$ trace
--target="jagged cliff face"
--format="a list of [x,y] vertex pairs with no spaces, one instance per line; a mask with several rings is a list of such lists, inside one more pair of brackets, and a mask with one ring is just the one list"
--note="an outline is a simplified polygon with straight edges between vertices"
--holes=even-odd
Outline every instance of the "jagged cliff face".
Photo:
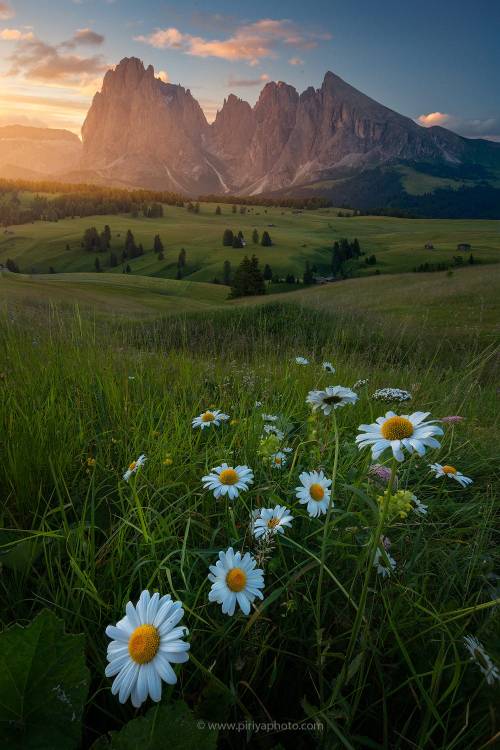
[[136,57],[124,60],[104,77],[102,91],[95,96],[82,130],[83,142],[82,169],[96,171],[100,178],[125,184],[176,190],[186,193],[228,192],[254,194],[287,188],[326,178],[344,169],[360,169],[405,160],[459,163],[479,153],[477,145],[442,128],[426,129],[369,98],[332,73],[327,73],[320,89],[309,88],[299,95],[293,87],[281,82],[266,84],[254,108],[232,94],[226,99],[214,122],[209,126],[199,105],[187,89],[156,79],[151,65],[146,69]]

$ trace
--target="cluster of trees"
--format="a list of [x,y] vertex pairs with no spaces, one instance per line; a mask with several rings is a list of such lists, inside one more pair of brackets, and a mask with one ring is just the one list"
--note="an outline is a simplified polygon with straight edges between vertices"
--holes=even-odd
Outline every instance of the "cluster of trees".
[[188,211],[189,212],[197,214],[201,213],[200,212],[200,203],[198,202],[194,203],[190,201],[189,200],[186,207]]
[[251,257],[245,256],[236,270],[231,282],[231,298],[235,298],[245,296],[261,295],[265,294],[266,288],[265,279],[260,267],[258,258],[253,254]]
[[347,261],[358,258],[362,254],[358,239],[356,237],[351,243],[347,238],[342,238],[338,241],[335,241],[332,249],[331,266],[331,271],[333,276],[345,276],[345,265]]
[[[243,233],[240,229],[236,235],[231,229],[225,229],[222,239],[222,245],[227,247],[242,248],[246,246],[246,242]],[[268,232],[264,230],[260,239],[257,229],[254,228],[252,235],[252,240],[253,244],[259,244],[259,240],[262,246],[268,247],[274,245]]]
[[[130,229],[127,232],[118,256],[115,248],[111,248],[112,234],[109,225],[106,225],[101,233],[93,226],[86,229],[81,242],[81,246],[85,251],[99,253],[110,251],[109,260],[109,267],[117,267],[121,261],[122,265],[127,260],[136,258],[142,256],[145,251],[142,243],[137,244],[134,235]],[[156,234],[153,243],[153,250],[157,255],[158,260],[165,260],[165,249],[163,243],[159,234]],[[179,253],[178,268],[182,270],[185,266],[186,252],[183,248]],[[102,271],[102,263],[97,257],[94,263],[95,271]],[[71,250],[69,244],[66,244],[66,250]],[[132,271],[129,266],[128,272]]]
[[[463,256],[453,256],[452,263],[443,261],[439,262],[425,262],[413,268],[415,272],[425,272],[423,273],[431,272],[444,271],[448,270],[452,267],[458,267],[466,265]],[[470,254],[468,259],[467,264],[472,265],[477,264],[480,262]]]
[[273,198],[262,196],[238,196],[210,194],[198,196],[200,201],[221,204],[232,204],[232,210],[235,214],[239,204],[242,214],[241,208],[245,206],[281,207],[286,208],[314,210],[320,208],[327,208],[334,205],[329,198],[321,196],[305,197],[279,197]]

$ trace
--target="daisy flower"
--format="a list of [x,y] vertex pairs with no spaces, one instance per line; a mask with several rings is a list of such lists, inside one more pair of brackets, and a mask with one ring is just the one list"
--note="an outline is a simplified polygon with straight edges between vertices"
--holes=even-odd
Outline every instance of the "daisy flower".
[[286,527],[291,527],[293,516],[289,515],[288,509],[284,506],[278,505],[273,508],[264,508],[260,510],[258,516],[253,519],[252,526],[253,533],[256,539],[266,536],[271,536],[279,533],[284,534]]
[[328,361],[324,361],[322,364],[322,369],[331,374],[335,374],[335,369],[332,363]]
[[326,513],[329,505],[331,493],[330,487],[333,481],[326,478],[323,471],[314,471],[312,472],[303,472],[298,476],[302,486],[296,486],[296,496],[301,504],[306,504],[308,513],[313,518]]
[[351,389],[340,386],[329,386],[324,390],[314,390],[309,392],[305,402],[312,406],[313,412],[320,408],[325,415],[329,415],[333,410],[344,406],[348,404],[352,405],[358,400],[358,396]]
[[295,360],[296,364],[305,366],[308,365],[309,365],[309,360],[301,356],[299,356],[295,358]]
[[292,448],[283,448],[283,449],[272,454],[269,459],[272,467],[279,470],[285,467],[287,464],[288,459],[287,454],[292,452]]
[[223,463],[221,466],[213,468],[211,473],[202,478],[204,488],[213,491],[214,497],[217,499],[227,494],[231,500],[239,496],[240,491],[247,491],[249,487],[253,482],[253,472],[249,467],[242,465],[234,467],[229,467],[227,463]]
[[413,509],[415,513],[422,516],[427,514],[428,510],[428,506],[424,504],[415,496],[413,496],[414,509]]
[[425,454],[427,448],[440,448],[440,443],[432,436],[444,434],[442,428],[436,425],[431,421],[424,421],[430,412],[415,412],[410,415],[397,416],[393,411],[388,411],[385,416],[377,418],[376,423],[360,425],[358,429],[362,433],[355,438],[359,449],[372,445],[372,457],[376,460],[387,449],[391,449],[394,456],[400,462],[404,460],[403,447],[411,454],[415,451],[421,456]]
[[453,466],[449,465],[443,465],[436,463],[429,465],[431,469],[434,473],[435,477],[447,476],[457,481],[464,488],[468,485],[472,484],[473,480],[465,476],[460,472]]
[[153,701],[159,702],[161,698],[161,680],[172,686],[178,681],[171,664],[188,662],[188,651],[191,645],[181,639],[189,631],[184,627],[177,627],[184,614],[181,602],[173,602],[170,595],[161,596],[157,592],[152,595],[145,589],[141,594],[136,606],[129,601],[126,606],[126,615],[115,626],[109,625],[106,629],[106,635],[112,639],[108,646],[107,653],[108,664],[105,671],[106,677],[115,677],[111,689],[114,695],[118,694],[119,701],[124,704],[130,696],[134,708],[139,708],[149,695]]
[[373,565],[376,569],[377,573],[384,578],[389,577],[396,568],[396,562],[385,548],[382,552],[381,548],[377,548],[374,559]]
[[129,466],[123,475],[123,480],[128,481],[131,476],[137,472],[140,467],[144,465],[145,461],[147,460],[145,455],[141,454],[136,461],[132,462]]
[[476,637],[470,635],[463,638],[464,643],[471,656],[471,661],[474,661],[484,676],[488,685],[493,685],[496,681],[500,681],[500,671],[493,662],[481,643]]
[[279,441],[283,440],[284,436],[284,432],[272,424],[265,424],[263,430],[264,428],[264,432],[268,435],[273,435],[277,437]]
[[192,428],[201,428],[202,430],[211,426],[219,427],[222,422],[229,419],[229,415],[223,413],[219,410],[212,410],[214,411],[207,410],[192,420]]
[[256,597],[263,599],[262,590],[264,586],[263,570],[256,568],[256,560],[247,552],[243,557],[239,551],[235,553],[232,547],[225,552],[220,550],[218,560],[215,565],[209,566],[210,573],[208,577],[212,584],[208,597],[210,602],[216,602],[222,605],[222,612],[231,616],[234,614],[237,603],[244,615],[249,615],[250,607]]

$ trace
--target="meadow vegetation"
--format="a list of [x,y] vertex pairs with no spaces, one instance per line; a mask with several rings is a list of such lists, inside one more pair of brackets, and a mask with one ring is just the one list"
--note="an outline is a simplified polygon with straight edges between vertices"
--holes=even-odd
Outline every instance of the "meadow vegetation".
[[[494,493],[496,428],[492,297],[479,319],[477,293],[466,289],[465,275],[484,290],[484,267],[459,271],[451,278],[420,275],[358,279],[328,287],[266,298],[258,304],[226,301],[227,288],[200,284],[191,295],[185,282],[133,278],[118,276],[114,285],[104,273],[94,285],[84,279],[2,278],[2,291],[10,289],[0,326],[0,491],[2,498],[0,545],[2,620],[0,667],[14,676],[0,696],[0,724],[13,748],[163,748],[168,730],[175,748],[293,748],[456,749],[493,747],[498,737],[499,681],[487,682],[479,651],[472,662],[463,637],[477,636],[495,664],[499,664],[498,504]],[[106,676],[106,626],[123,618],[126,601],[136,602],[144,588],[182,601],[190,646],[188,663],[174,665],[178,685],[164,687],[159,708],[149,701],[137,710],[113,696]],[[441,447],[395,464],[389,451],[377,461],[393,472],[389,494],[406,489],[427,506],[427,513],[390,514],[391,503],[379,499],[387,487],[369,471],[374,459],[354,444],[358,425],[374,421],[392,407],[397,413],[430,412],[434,420],[457,414],[464,420],[442,424]],[[255,555],[264,573],[263,601],[256,599],[248,617],[238,611],[230,618],[209,598],[208,567],[229,547]],[[202,486],[202,477],[224,462],[251,467],[255,481],[234,500],[217,499]],[[334,483],[328,515],[312,518],[295,497],[300,473],[321,469]],[[251,511],[286,505],[293,517],[292,526],[263,545],[252,536]],[[359,400],[326,416],[306,405],[307,392],[337,383],[355,390]],[[272,721],[297,723],[295,729],[260,732],[251,727],[210,729],[207,722]],[[282,469],[272,467],[266,423],[280,429],[279,446],[292,448]],[[376,388],[399,387],[412,393],[409,404],[386,404],[371,399]],[[452,464],[474,481],[469,487],[431,473],[429,463]],[[219,408],[230,417],[217,428],[192,429],[194,416]],[[447,283],[460,285],[463,307],[450,291],[437,326],[438,301]],[[30,678],[14,681],[22,671],[23,638],[30,639]],[[42,303],[43,297],[67,285],[68,295],[55,306]],[[86,287],[96,295],[76,310],[69,303]],[[463,326],[455,317],[470,303],[475,325]],[[124,471],[143,453],[147,461],[125,482]],[[412,302],[407,320],[400,318],[409,297]],[[39,283],[45,290],[27,306]],[[325,360],[333,362],[334,374],[321,367]]]

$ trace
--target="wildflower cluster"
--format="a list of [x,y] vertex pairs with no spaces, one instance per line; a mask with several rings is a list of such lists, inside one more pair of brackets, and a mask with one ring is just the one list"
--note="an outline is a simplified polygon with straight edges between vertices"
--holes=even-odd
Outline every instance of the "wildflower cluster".
[[408,401],[412,399],[411,393],[405,390],[397,388],[383,388],[375,391],[371,396],[372,400],[388,403],[400,403]]

